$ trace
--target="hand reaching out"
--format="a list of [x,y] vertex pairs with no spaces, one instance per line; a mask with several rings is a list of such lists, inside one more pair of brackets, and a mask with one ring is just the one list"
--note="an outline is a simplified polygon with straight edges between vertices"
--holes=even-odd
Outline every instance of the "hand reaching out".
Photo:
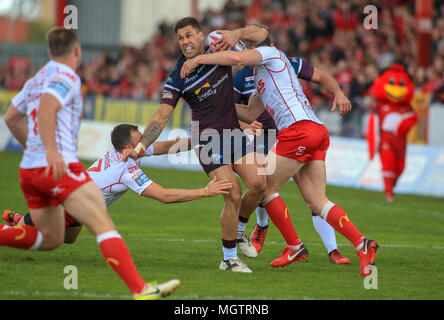
[[338,106],[339,108],[339,113],[340,115],[344,115],[349,112],[352,108],[351,104],[349,100],[342,91],[335,95],[333,103],[331,110],[332,112],[335,111]]
[[210,197],[214,196],[218,194],[228,194],[230,189],[232,188],[232,184],[226,180],[224,180],[216,181],[216,176],[205,188],[208,197]]

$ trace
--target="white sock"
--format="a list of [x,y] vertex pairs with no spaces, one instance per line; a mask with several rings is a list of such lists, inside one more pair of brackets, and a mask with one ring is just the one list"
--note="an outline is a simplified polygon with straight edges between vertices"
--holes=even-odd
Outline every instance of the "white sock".
[[238,229],[237,227],[238,232],[242,232],[245,231],[247,223],[246,223],[239,221],[238,222]]
[[268,226],[268,215],[264,207],[257,207],[256,209],[257,221],[257,225],[261,227],[265,227]]
[[225,261],[230,259],[233,258],[238,258],[237,253],[237,247],[231,248],[222,247],[224,256],[224,258],[223,258]]
[[337,245],[336,241],[335,232],[334,228],[332,227],[324,220],[319,216],[315,214],[312,218],[314,227],[318,233],[322,240],[329,254],[333,250],[337,249]]

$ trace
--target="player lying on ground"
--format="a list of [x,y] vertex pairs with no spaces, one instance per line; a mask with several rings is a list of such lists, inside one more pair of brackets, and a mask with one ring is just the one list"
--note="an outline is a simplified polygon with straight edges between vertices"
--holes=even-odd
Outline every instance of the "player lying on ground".
[[[227,194],[232,184],[224,180],[218,181],[212,180],[206,187],[198,189],[179,189],[165,188],[149,179],[142,171],[139,166],[140,161],[135,161],[131,158],[127,161],[123,163],[121,153],[124,149],[133,148],[137,145],[142,135],[136,126],[128,124],[120,124],[115,127],[111,134],[111,140],[113,147],[103,156],[90,166],[87,172],[93,181],[98,185],[101,190],[107,206],[108,207],[128,190],[130,190],[142,196],[158,200],[164,203],[172,203],[190,201],[206,197],[211,197],[220,194]],[[157,155],[169,153],[174,153],[188,147],[189,146],[180,147],[180,143],[188,144],[188,139],[178,139],[161,142],[155,142],[147,150],[147,155]],[[82,229],[82,225],[76,221],[69,213],[65,211],[65,243],[74,243]],[[23,218],[20,214],[5,210],[3,214],[3,218],[8,225],[0,225],[0,229],[16,225],[34,225],[31,214],[27,213]]]
[[[358,231],[341,207],[331,202],[326,195],[326,177],[325,158],[329,143],[329,135],[326,128],[314,113],[303,91],[295,73],[284,53],[272,46],[269,36],[265,41],[254,49],[237,52],[231,51],[223,51],[212,54],[200,55],[186,61],[181,68],[180,74],[183,79],[199,65],[215,64],[226,65],[246,65],[255,66],[254,78],[256,94],[250,98],[250,102],[247,108],[238,106],[238,118],[247,123],[254,121],[266,108],[273,117],[279,131],[276,143],[267,157],[267,168],[273,168],[267,175],[267,185],[262,204],[273,222],[281,232],[287,243],[282,255],[270,264],[277,267],[307,258],[308,252],[296,233],[290,219],[288,208],[279,195],[280,188],[293,176],[298,175],[298,186],[306,203],[312,212],[319,215],[354,245],[360,261],[361,277],[371,274],[378,245],[374,240],[366,238]],[[308,65],[311,75],[309,80],[319,84],[327,91],[334,95],[332,111],[339,107],[341,116],[351,110],[351,104],[340,88],[338,84],[332,77],[316,68]]]
[[176,279],[157,285],[150,285],[142,279],[135,266],[128,248],[115,226],[107,211],[104,199],[98,187],[86,173],[77,156],[77,140],[83,108],[83,99],[81,93],[81,80],[75,72],[81,63],[81,43],[75,31],[61,28],[51,29],[48,34],[48,53],[51,60],[30,79],[26,82],[22,90],[14,97],[5,117],[5,121],[14,136],[25,148],[19,171],[21,187],[34,222],[35,226],[23,225],[0,230],[0,245],[29,250],[51,250],[60,246],[64,240],[65,230],[63,209],[68,210],[73,217],[88,228],[96,238],[104,259],[125,283],[133,295],[135,299],[156,299],[170,294],[179,287],[180,281]]

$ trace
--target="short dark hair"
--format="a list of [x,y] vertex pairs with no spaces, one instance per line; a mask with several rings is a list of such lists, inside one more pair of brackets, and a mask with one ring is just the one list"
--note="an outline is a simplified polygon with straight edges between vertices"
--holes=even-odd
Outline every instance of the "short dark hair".
[[55,27],[50,30],[47,35],[48,47],[50,52],[53,57],[64,57],[70,53],[74,45],[80,43],[79,37],[76,32],[72,29],[66,29],[62,27]]
[[272,42],[270,37],[268,34],[267,37],[260,43],[256,45],[256,47],[267,46],[271,46]]
[[196,18],[192,17],[184,17],[177,22],[174,28],[175,33],[177,33],[178,30],[183,28],[187,26],[190,26],[197,30],[199,32],[202,30],[200,24]]
[[113,128],[111,135],[111,140],[112,144],[116,150],[116,151],[121,152],[127,144],[131,144],[132,138],[132,137],[131,133],[134,131],[138,131],[138,127],[134,125],[128,124],[119,124]]

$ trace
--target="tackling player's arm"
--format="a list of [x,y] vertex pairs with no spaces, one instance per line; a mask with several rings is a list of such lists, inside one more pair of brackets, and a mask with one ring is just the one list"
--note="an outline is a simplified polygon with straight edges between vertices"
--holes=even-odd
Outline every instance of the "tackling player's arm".
[[253,124],[258,117],[263,113],[265,109],[262,102],[260,98],[254,95],[250,95],[249,101],[248,105],[239,104],[235,104],[236,110],[237,115],[239,119],[240,120],[247,123]]
[[66,172],[66,165],[63,158],[58,151],[55,138],[55,131],[57,119],[57,112],[62,108],[61,104],[52,94],[44,93],[41,97],[37,114],[39,133],[43,144],[46,150],[47,166],[45,172],[46,177],[52,170],[54,180],[60,179]]
[[138,157],[142,157],[145,153],[146,149],[157,139],[171,117],[173,113],[174,109],[171,105],[165,104],[160,104],[159,108],[150,120],[145,128],[141,139],[135,149]]
[[218,65],[249,65],[251,66],[259,64],[262,62],[262,56],[257,50],[251,49],[241,51],[237,52],[229,50],[230,51],[221,51],[210,54],[202,54],[195,57],[191,59],[187,59],[184,63],[180,71],[180,77],[184,78],[194,69],[201,64]]
[[191,138],[176,138],[178,139],[158,142],[155,142],[152,144],[153,148],[152,155],[175,154],[173,153],[183,152],[191,150]]
[[22,146],[26,149],[26,144],[28,132],[28,129],[26,121],[26,114],[21,113],[12,103],[8,109],[4,118],[6,124],[13,135]]
[[218,194],[228,194],[232,186],[232,184],[226,180],[216,181],[215,177],[205,188],[197,189],[184,189],[164,188],[158,184],[153,182],[143,191],[141,195],[147,197],[152,198],[164,203],[173,203],[190,201],[198,199],[205,197],[210,197],[214,196]]
[[244,27],[233,30],[216,30],[216,32],[223,35],[220,39],[215,42],[216,51],[221,51],[234,46],[239,40],[246,41],[254,44],[258,44],[265,40],[268,35],[268,31],[264,28],[257,25],[252,24]]
[[328,74],[315,67],[314,68],[313,76],[310,81],[316,83],[329,93],[334,95],[334,99],[331,111],[335,111],[336,108],[339,107],[339,111],[341,115],[343,115],[350,111],[352,107],[349,100],[341,89],[337,81],[332,77]]

